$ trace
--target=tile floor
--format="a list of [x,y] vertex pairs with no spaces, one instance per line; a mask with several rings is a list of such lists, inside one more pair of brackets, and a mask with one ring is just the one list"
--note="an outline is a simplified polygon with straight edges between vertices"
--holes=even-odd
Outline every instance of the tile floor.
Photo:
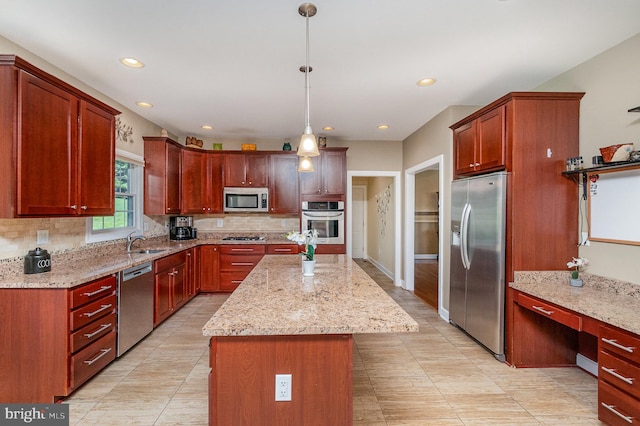
[[[513,369],[499,362],[464,334],[439,318],[433,310],[411,293],[395,287],[389,279],[368,263],[359,261],[360,265],[420,324],[420,333],[355,336],[354,361],[354,425],[601,425],[597,418],[597,379],[576,368],[554,369]],[[159,327],[143,341],[64,401],[70,405],[71,425],[207,425],[207,409],[208,339],[201,335],[201,328],[211,315],[227,298],[223,295],[200,295]]]

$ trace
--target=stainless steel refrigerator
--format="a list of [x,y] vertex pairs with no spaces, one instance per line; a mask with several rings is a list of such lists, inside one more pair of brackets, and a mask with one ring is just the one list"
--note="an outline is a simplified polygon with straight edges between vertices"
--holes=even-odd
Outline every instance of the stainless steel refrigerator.
[[488,349],[500,360],[504,362],[504,339],[505,283],[505,225],[507,172],[501,172],[452,181],[451,217],[450,305],[449,309],[450,321],[462,329]]

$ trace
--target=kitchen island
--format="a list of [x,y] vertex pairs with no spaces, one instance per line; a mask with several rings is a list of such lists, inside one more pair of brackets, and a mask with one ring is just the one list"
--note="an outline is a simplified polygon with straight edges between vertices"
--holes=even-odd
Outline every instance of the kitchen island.
[[[209,421],[211,425],[309,424],[324,425],[346,425],[352,423],[352,365],[353,333],[417,332],[418,324],[398,305],[350,258],[344,255],[317,255],[315,276],[302,277],[300,256],[277,256],[267,255],[204,326],[203,335],[210,336]],[[291,374],[291,401],[276,401],[276,374]]]

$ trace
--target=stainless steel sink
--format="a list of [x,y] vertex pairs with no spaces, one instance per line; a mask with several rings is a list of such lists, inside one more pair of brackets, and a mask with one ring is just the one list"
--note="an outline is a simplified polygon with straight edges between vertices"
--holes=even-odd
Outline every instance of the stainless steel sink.
[[143,249],[145,250],[141,250],[135,251],[135,253],[146,254],[151,254],[160,253],[166,251],[166,249]]

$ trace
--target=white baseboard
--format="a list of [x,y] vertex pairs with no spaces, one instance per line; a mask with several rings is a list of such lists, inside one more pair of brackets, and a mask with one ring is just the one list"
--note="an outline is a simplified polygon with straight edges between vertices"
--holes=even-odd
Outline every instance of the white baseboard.
[[417,260],[437,260],[438,258],[438,254],[414,254],[414,259]]
[[585,370],[593,375],[597,377],[598,375],[598,363],[578,353],[576,357],[576,362],[577,366]]
[[366,258],[367,261],[373,265],[388,277],[392,280],[394,280],[394,274],[382,265],[372,258]]

